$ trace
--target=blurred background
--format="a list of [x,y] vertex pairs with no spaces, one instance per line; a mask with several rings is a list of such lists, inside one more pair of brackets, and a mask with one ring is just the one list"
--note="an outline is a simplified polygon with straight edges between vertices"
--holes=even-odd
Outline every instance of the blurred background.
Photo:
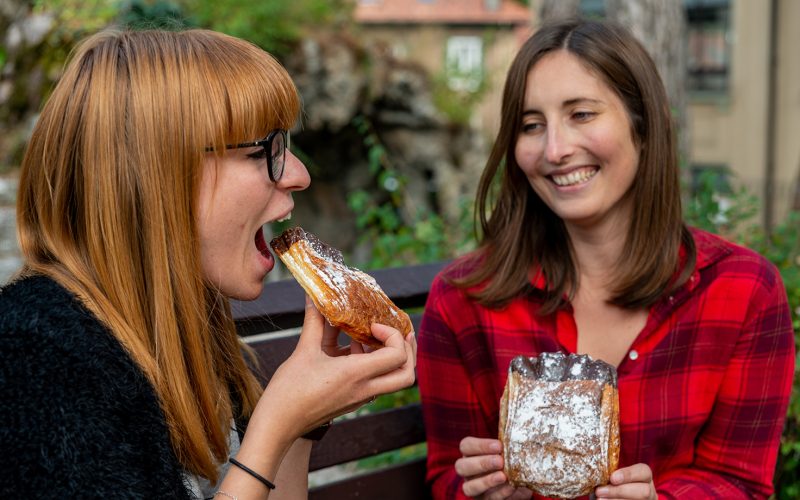
[[[687,221],[749,246],[767,256],[781,270],[799,329],[800,283],[797,230],[800,195],[800,0],[308,0],[243,2],[235,0],[50,0],[0,0],[0,284],[20,266],[14,226],[14,205],[19,162],[39,109],[58,79],[71,48],[84,36],[111,26],[137,28],[210,28],[250,40],[276,56],[293,76],[303,100],[303,113],[292,133],[292,150],[307,164],[313,180],[309,190],[297,195],[292,225],[301,225],[342,250],[348,263],[367,269],[448,259],[474,248],[472,203],[480,175],[499,124],[500,97],[506,71],[519,46],[545,20],[575,15],[616,20],[630,28],[654,57],[668,90],[678,128]],[[800,498],[798,429],[800,401],[796,387],[776,476],[780,498]]]
[[17,267],[13,206],[17,169],[38,110],[61,72],[65,58],[78,39],[109,26],[185,28],[206,27],[248,39],[277,56],[291,73],[303,97],[303,114],[291,136],[294,151],[310,168],[312,188],[296,197],[297,205],[293,220],[342,250],[354,263],[370,268],[449,258],[473,247],[472,199],[499,121],[500,96],[506,71],[517,49],[543,20],[572,15],[615,19],[633,30],[652,54],[666,83],[678,124],[688,214],[694,223],[731,233],[746,220],[769,234],[786,221],[791,211],[800,208],[800,59],[796,51],[800,44],[800,0],[311,0],[243,2],[235,0],[102,0],[1,0],[0,11],[0,269],[3,282]]

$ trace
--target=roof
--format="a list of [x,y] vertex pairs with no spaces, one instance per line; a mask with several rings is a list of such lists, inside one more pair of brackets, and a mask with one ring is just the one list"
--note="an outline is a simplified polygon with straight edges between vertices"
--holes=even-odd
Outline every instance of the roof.
[[[513,25],[530,24],[532,15],[529,8],[514,0],[359,0],[355,10],[355,21],[364,24],[467,24],[482,25],[509,24]],[[497,6],[493,9],[488,6],[493,4]]]

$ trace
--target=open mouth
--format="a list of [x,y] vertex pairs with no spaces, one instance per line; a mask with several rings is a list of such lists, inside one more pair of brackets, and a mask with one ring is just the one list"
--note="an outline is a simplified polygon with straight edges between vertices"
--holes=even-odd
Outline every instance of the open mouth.
[[562,175],[550,175],[549,178],[557,185],[561,187],[575,186],[586,182],[592,178],[600,170],[596,167],[584,167]]
[[265,239],[263,231],[263,227],[260,227],[256,233],[255,238],[255,243],[258,250],[264,257],[271,256],[268,245]]
[[[257,231],[254,238],[254,241],[257,249],[261,255],[268,258],[272,258],[272,253],[271,255],[269,244],[268,244],[264,235],[264,226],[262,225]],[[290,211],[283,216],[279,218],[274,220],[274,222],[284,222],[290,220],[292,216],[292,212]]]

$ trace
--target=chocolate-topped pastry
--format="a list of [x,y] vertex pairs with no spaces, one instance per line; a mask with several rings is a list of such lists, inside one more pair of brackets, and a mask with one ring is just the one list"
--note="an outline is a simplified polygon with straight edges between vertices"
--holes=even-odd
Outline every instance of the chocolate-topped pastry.
[[534,358],[519,356],[513,359],[509,367],[508,377],[500,407],[499,437],[503,445],[504,470],[512,485],[526,487],[540,495],[561,498],[573,498],[591,493],[595,487],[608,483],[610,475],[617,467],[619,452],[619,411],[616,368],[600,360],[593,360],[590,356],[558,353],[543,353]]
[[333,326],[340,328],[354,340],[375,348],[382,347],[382,343],[373,337],[370,327],[373,322],[394,327],[405,336],[413,330],[409,316],[392,302],[372,277],[359,270],[345,265],[340,251],[322,242],[314,235],[298,227],[288,229],[271,241],[270,245],[298,282],[303,287],[319,310]]

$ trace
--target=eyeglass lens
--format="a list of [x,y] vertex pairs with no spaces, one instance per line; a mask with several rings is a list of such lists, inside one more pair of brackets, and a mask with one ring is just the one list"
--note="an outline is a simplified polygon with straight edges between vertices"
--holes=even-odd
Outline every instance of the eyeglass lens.
[[271,143],[271,173],[274,181],[277,182],[282,176],[285,164],[286,134],[282,131],[277,131],[273,137]]

